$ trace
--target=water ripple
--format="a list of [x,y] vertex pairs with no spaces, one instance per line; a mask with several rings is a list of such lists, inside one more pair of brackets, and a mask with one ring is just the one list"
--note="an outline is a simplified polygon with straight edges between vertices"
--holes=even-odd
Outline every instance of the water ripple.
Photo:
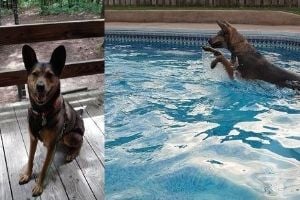
[[[105,96],[106,130],[106,194],[108,199],[199,199],[200,194],[203,199],[300,199],[300,193],[300,140],[299,136],[300,107],[300,94],[290,89],[281,89],[261,81],[246,81],[240,80],[230,81],[220,66],[212,71],[209,66],[212,57],[191,47],[165,47],[145,46],[106,44],[106,92]],[[267,58],[276,64],[299,73],[300,52],[277,49],[259,49]]]

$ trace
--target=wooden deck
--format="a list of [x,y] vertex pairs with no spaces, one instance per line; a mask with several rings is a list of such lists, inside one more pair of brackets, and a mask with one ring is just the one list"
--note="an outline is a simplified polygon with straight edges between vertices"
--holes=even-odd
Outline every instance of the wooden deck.
[[[19,185],[18,182],[20,173],[27,161],[29,146],[29,138],[27,118],[27,110],[28,102],[23,102],[10,105],[0,105],[0,199],[7,200],[25,200],[30,199],[49,200],[47,199],[72,200],[86,200],[95,199],[100,200],[104,199],[104,129],[103,98],[98,90],[93,92],[89,91],[65,96],[65,98],[72,104],[75,109],[81,107],[85,109],[83,115],[86,132],[85,130],[84,142],[80,154],[77,159],[67,164],[61,164],[62,153],[58,148],[55,157],[46,179],[46,185],[43,194],[37,198],[31,197],[31,191],[35,181],[33,180],[24,185]],[[34,172],[35,176],[40,171],[42,163],[45,157],[45,149],[39,142],[34,162]]]

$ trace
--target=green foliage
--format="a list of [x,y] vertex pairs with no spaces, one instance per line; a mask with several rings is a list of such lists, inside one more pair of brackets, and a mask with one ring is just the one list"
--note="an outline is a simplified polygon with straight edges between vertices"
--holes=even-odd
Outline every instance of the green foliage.
[[101,6],[98,4],[93,3],[77,2],[79,3],[68,5],[70,4],[65,4],[55,3],[51,5],[41,6],[42,13],[41,14],[47,15],[52,14],[67,13],[71,14],[83,12],[91,12],[96,14],[100,14],[101,12]]
[[20,7],[25,8],[27,8],[39,6],[39,0],[20,0],[18,1],[20,6]]
[[101,14],[102,8],[102,0],[19,0],[20,5],[22,8],[39,7],[42,15],[49,15],[63,13],[72,14],[84,12],[90,12],[96,14]]
[[0,13],[1,16],[11,15],[13,12],[13,11],[9,9],[1,8]]

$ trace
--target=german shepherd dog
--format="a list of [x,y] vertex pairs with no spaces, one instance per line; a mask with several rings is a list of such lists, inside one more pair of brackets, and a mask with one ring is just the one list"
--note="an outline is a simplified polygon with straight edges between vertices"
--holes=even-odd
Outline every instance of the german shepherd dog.
[[[225,21],[217,21],[217,23],[221,29],[216,36],[211,38],[208,42],[211,47],[203,47],[204,50],[214,53],[216,59],[212,61],[211,66],[212,69],[216,67],[217,63],[221,62],[229,76],[232,80],[234,77],[234,72],[238,72],[241,77],[245,79],[251,79],[262,80],[270,83],[275,84],[280,87],[285,87],[300,90],[300,75],[286,70],[275,65],[271,63],[262,55],[247,41],[245,37],[238,32],[232,25]],[[227,60],[222,54],[222,53],[213,48],[224,48],[228,49],[231,53],[231,61]]]
[[30,104],[28,111],[28,117],[30,137],[30,143],[29,158],[25,170],[20,176],[19,184],[24,184],[30,181],[32,173],[33,162],[38,140],[42,142],[47,149],[46,158],[43,164],[43,166],[32,191],[32,196],[39,196],[43,191],[43,183],[48,169],[54,157],[56,146],[59,143],[63,145],[67,149],[66,162],[70,162],[78,155],[82,145],[84,130],[84,125],[79,113],[76,112],[63,98],[60,92],[60,76],[64,67],[66,59],[66,51],[64,46],[57,47],[53,52],[49,63],[44,63],[38,62],[35,51],[29,45],[24,45],[22,50],[23,60],[28,75],[27,82]]

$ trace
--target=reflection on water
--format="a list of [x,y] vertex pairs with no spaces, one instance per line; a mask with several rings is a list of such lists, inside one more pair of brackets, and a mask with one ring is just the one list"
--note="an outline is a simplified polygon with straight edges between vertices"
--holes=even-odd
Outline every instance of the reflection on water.
[[[106,123],[106,194],[108,199],[175,199],[204,199],[300,199],[300,135],[300,111],[299,94],[289,89],[279,89],[272,85],[261,82],[246,82],[242,80],[229,81],[221,67],[210,71],[209,64],[210,58],[198,49],[184,47],[166,48],[135,44],[128,45],[106,44],[106,92],[105,101]],[[262,53],[272,62],[294,71],[299,71],[300,61],[300,53],[278,49],[261,49]]]

